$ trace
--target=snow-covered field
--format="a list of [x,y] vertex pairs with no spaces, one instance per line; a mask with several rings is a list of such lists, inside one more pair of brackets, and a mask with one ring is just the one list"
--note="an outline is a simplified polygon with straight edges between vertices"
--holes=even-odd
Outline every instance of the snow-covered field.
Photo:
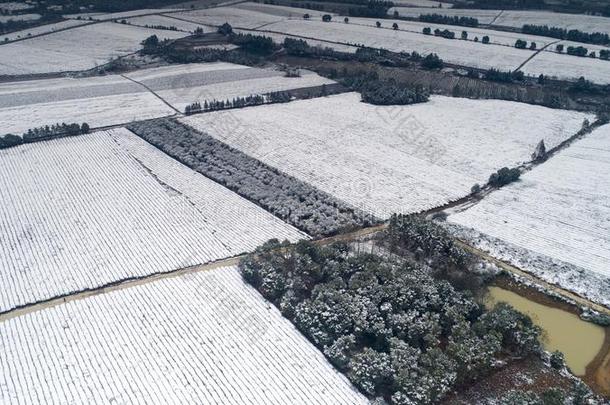
[[[604,125],[546,162],[523,175],[520,181],[488,195],[481,202],[466,210],[449,216],[449,222],[472,228],[497,240],[498,244],[489,244],[483,239],[475,241],[491,253],[500,256],[547,280],[606,304],[610,304],[610,125]],[[560,271],[559,266],[547,267],[538,262],[520,263],[520,257],[503,254],[505,250],[502,241],[528,251],[532,254],[553,259],[571,265],[571,271]],[[592,272],[606,282],[597,283],[594,289],[582,287],[581,277],[586,282],[588,272]]]
[[32,13],[31,14],[27,14],[7,15],[0,15],[0,23],[5,23],[10,20],[19,21],[31,21],[40,19],[41,15]]
[[[424,35],[422,32],[424,27],[430,27],[433,31],[437,28],[441,30],[446,29],[455,32],[456,38],[460,38],[462,31],[468,31],[468,40],[474,41],[474,37],[478,37],[480,42],[484,36],[489,36],[491,44],[507,45],[513,47],[516,41],[520,39],[527,41],[528,45],[532,42],[536,42],[538,49],[547,44],[556,40],[552,38],[532,35],[527,35],[515,32],[497,31],[489,29],[465,27],[459,26],[429,23],[390,19],[386,19],[380,22],[384,28],[391,29],[393,23],[397,23],[400,30],[409,31]],[[370,26],[376,26],[377,20],[368,18],[350,18],[350,24],[362,24]],[[343,24],[339,19],[334,23]]]
[[404,7],[416,7],[435,8],[439,8],[439,5],[443,7],[438,10],[433,11],[438,12],[445,8],[449,8],[453,7],[453,3],[448,3],[430,0],[396,0],[392,2],[397,6]]
[[[401,107],[395,106],[381,107],[362,103],[357,92],[323,98],[186,117],[183,122],[211,135],[262,161],[366,211],[371,211],[379,217],[386,217],[395,212],[411,213],[438,206],[468,194],[474,183],[484,183],[491,173],[504,166],[512,166],[528,160],[538,142],[543,138],[548,148],[556,145],[579,130],[584,118],[593,119],[590,115],[498,100],[474,100],[435,96],[427,103]],[[242,124],[241,136],[235,136],[234,125],[224,125],[228,120]]]
[[197,24],[161,15],[148,15],[146,16],[135,17],[127,19],[128,23],[138,26],[147,26],[151,27],[156,26],[175,27],[179,30],[187,32],[194,32],[197,28],[201,28],[206,32],[210,32],[210,28]]
[[134,10],[112,13],[85,13],[66,15],[65,17],[69,18],[78,19],[89,19],[99,21],[105,21],[118,20],[141,16],[158,14],[163,13],[172,12],[181,10],[181,8],[168,8],[166,9],[142,9]]
[[0,207],[0,234],[4,236],[0,249],[0,277],[3,287],[0,292],[0,311],[75,291],[95,287],[118,280],[172,270],[232,256],[251,250],[271,238],[297,240],[305,235],[260,208],[174,160],[124,128],[81,136],[25,145],[0,151],[0,191],[3,203]]
[[334,16],[337,14],[324,11],[318,11],[310,9],[266,4],[249,2],[244,3],[236,4],[233,8],[260,12],[281,17],[294,18],[302,18],[305,14],[309,14],[311,18],[321,18],[322,15],[327,14]]
[[610,33],[610,19],[606,17],[578,14],[564,14],[545,11],[505,10],[497,19],[493,25],[515,27],[520,28],[526,24],[555,26],[567,29],[575,29],[587,32],[601,32]]
[[431,10],[428,8],[417,8],[395,7],[388,12],[391,16],[395,10],[398,11],[400,16],[409,17],[417,17],[422,14],[437,13],[450,16],[455,16],[474,17],[478,19],[480,24],[489,24],[493,22],[493,25],[520,28],[526,24],[554,26],[569,29],[576,29],[587,32],[610,32],[610,25],[608,17],[603,17],[580,14],[568,14],[545,11],[501,10],[457,9],[447,9]]
[[176,112],[153,95],[147,92],[134,93],[104,96],[75,100],[66,100],[54,102],[34,104],[26,106],[9,107],[0,109],[0,116],[2,120],[2,134],[11,133],[19,136],[30,128],[59,123],[86,122],[93,128],[114,125],[126,124],[136,120],[156,118],[172,115]]
[[[326,48],[330,48],[338,52],[353,53],[357,51],[358,47],[356,46],[339,44],[330,42],[312,39],[308,38],[306,41],[308,45],[317,47]],[[280,44],[284,43],[285,38],[302,39],[301,37],[287,34],[273,33],[269,32],[265,32],[260,34],[272,39],[275,43]],[[239,29],[234,29],[235,32],[247,34],[253,32]]]
[[368,402],[281,313],[242,280],[236,268],[226,267],[181,277],[167,279],[73,302],[11,319],[0,324],[0,346],[3,354],[0,358],[0,402],[15,404],[84,403],[245,404],[364,404]]
[[[61,22],[39,26],[34,27],[23,30],[5,34],[0,35],[0,39],[5,42],[12,41],[38,35],[52,33],[56,31],[83,25],[91,23],[86,21],[71,20],[67,20]],[[0,45],[2,45],[1,41]]]
[[393,15],[395,11],[398,11],[401,17],[418,17],[422,14],[427,14],[436,13],[450,16],[467,17],[472,17],[477,18],[480,24],[489,24],[500,14],[501,10],[488,10],[466,9],[453,9],[449,10],[445,8],[437,10],[431,10],[427,7],[418,8],[408,7],[394,7],[388,10],[388,15]]
[[[0,119],[2,123],[1,134],[9,133],[20,134],[33,127],[63,122],[86,122],[92,127],[123,124],[133,121],[172,115],[177,113],[143,87],[118,74],[98,77],[48,79],[44,80],[9,82],[0,86]],[[257,94],[330,84],[335,82],[304,70],[299,78],[284,77],[284,73],[276,70],[252,68],[240,65],[217,62],[219,63],[175,65],[132,72],[126,75],[156,91],[166,101],[180,111],[195,101],[223,100]]]
[[0,75],[11,75],[86,70],[105,63],[113,58],[126,55],[141,49],[140,43],[145,39],[153,34],[162,39],[167,38],[173,39],[183,37],[186,33],[164,30],[157,30],[107,22],[109,23],[93,24],[22,41],[0,46]]
[[543,72],[547,76],[571,80],[582,76],[595,83],[604,84],[610,84],[610,61],[606,61],[587,57],[580,57],[569,55],[563,55],[553,52],[541,52],[523,66],[521,70],[525,73],[531,75],[536,75]]
[[493,67],[505,70],[513,70],[534,53],[528,50],[522,50],[511,47],[490,44],[486,45],[469,41],[451,40],[419,33],[387,29],[379,29],[372,26],[338,23],[327,23],[316,20],[308,21],[302,20],[294,20],[282,21],[265,26],[262,30],[295,35],[322,40],[333,41],[345,44],[360,44],[376,48],[384,48],[391,51],[399,52],[404,51],[409,52],[416,51],[421,54],[436,53],[445,61],[456,64],[487,69]]
[[227,22],[237,28],[244,28],[253,29],[273,22],[285,20],[288,17],[271,14],[261,11],[262,12],[233,7],[221,7],[217,8],[205,9],[173,13],[172,16],[196,23],[213,26],[219,26]]
[[77,79],[65,78],[5,83],[0,88],[0,120],[2,124],[1,134],[10,133],[19,135],[31,128],[63,122],[86,122],[92,127],[97,127],[127,123],[133,121],[172,115],[176,112],[142,87],[118,75]]
[[301,71],[301,77],[293,78],[285,77],[285,73],[277,70],[252,68],[228,63],[212,63],[208,64],[200,64],[184,65],[179,68],[172,66],[133,72],[126,75],[144,84],[155,91],[178,110],[183,111],[186,106],[196,101],[201,102],[215,100],[223,100],[257,94],[330,84],[334,82],[309,71]]
[[5,3],[0,3],[0,10],[8,11],[9,12],[25,10],[35,7],[31,4],[29,4],[14,2],[3,2]]

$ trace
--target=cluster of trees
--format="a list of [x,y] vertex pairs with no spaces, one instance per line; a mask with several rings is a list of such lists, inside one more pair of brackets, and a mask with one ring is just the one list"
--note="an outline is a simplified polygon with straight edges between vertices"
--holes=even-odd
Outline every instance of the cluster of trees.
[[41,140],[51,139],[66,136],[74,136],[89,133],[90,128],[87,123],[80,124],[74,123],[68,124],[63,123],[59,124],[48,125],[30,129],[21,136],[17,136],[12,134],[7,134],[0,138],[0,149],[12,147],[25,143],[35,142]]
[[541,332],[528,317],[516,311],[506,304],[500,304],[490,311],[474,301],[468,292],[457,291],[447,281],[437,279],[416,263],[408,260],[392,260],[378,255],[355,253],[346,243],[321,247],[305,240],[292,246],[273,239],[242,260],[239,266],[243,278],[279,309],[365,395],[399,405],[437,403],[453,390],[467,385],[491,372],[498,359],[506,356],[523,357],[538,355],[541,350],[539,338]]
[[237,97],[230,100],[220,100],[204,101],[203,107],[200,102],[195,102],[185,107],[185,114],[190,115],[198,113],[236,108],[240,108],[265,104],[290,102],[292,98],[289,92],[283,91],[279,91],[277,92],[271,92],[265,95],[252,95],[245,97]]
[[609,34],[600,32],[588,33],[575,29],[569,30],[557,27],[550,27],[546,25],[533,25],[527,24],[522,27],[522,32],[526,34],[540,35],[560,39],[593,44],[602,45],[610,44],[610,38]]
[[582,46],[575,46],[577,47],[572,46],[568,46],[566,49],[566,53],[570,55],[584,57],[588,55],[588,49]]
[[[525,49],[528,48],[527,43],[527,41],[519,39],[515,42],[515,48],[521,49]],[[532,41],[530,44],[529,49],[533,50],[537,49],[537,43]]]
[[441,225],[417,215],[403,215],[393,214],[390,219],[387,229],[383,233],[380,240],[384,247],[391,252],[418,262],[430,268],[432,275],[437,278],[449,281],[453,286],[461,290],[467,290],[474,294],[478,294],[483,284],[482,276],[474,270],[478,262],[475,257],[460,247],[456,245],[454,238]]
[[426,69],[441,69],[444,67],[444,63],[442,59],[436,54],[435,53],[431,53],[427,55],[421,60],[421,66]]
[[[455,32],[451,31],[447,29],[441,30],[437,28],[437,29],[434,30],[434,35],[436,36],[440,36],[449,39],[454,39],[455,37]],[[431,35],[432,31],[430,27],[424,27],[422,31],[424,35]]]
[[425,102],[429,100],[429,92],[420,86],[413,88],[397,82],[393,79],[387,79],[383,80],[379,78],[376,72],[362,72],[357,74],[347,75],[340,80],[342,84],[360,93],[363,101],[370,104],[379,105],[405,105]]
[[276,46],[272,39],[272,38],[264,36],[259,35],[247,34],[238,33],[238,34],[233,33],[230,37],[232,43],[239,46],[246,51],[256,54],[261,55],[268,55],[276,50]]
[[[376,223],[376,219],[317,189],[308,184],[267,165],[256,159],[247,155],[208,135],[171,119],[158,119],[149,121],[132,123],[127,126],[130,130],[184,164],[262,207],[276,216],[313,236],[333,235],[344,230]],[[247,137],[247,128],[237,123],[226,123],[235,127],[229,136],[240,137]]]
[[478,27],[479,24],[478,19],[470,17],[449,16],[435,13],[436,14],[421,14],[419,17],[419,21],[431,23],[443,24],[448,25],[454,25],[470,27]]
[[490,186],[497,187],[501,187],[510,183],[517,181],[520,177],[520,173],[519,169],[515,168],[511,168],[503,167],[496,172],[490,175],[488,182]]
[[348,15],[358,17],[381,18],[385,18],[387,16],[388,10],[395,5],[390,1],[382,0],[369,0],[363,6],[357,7],[352,7],[348,8]]
[[517,82],[523,81],[525,77],[524,73],[521,71],[503,71],[493,68],[492,68],[484,72],[483,77],[486,80],[498,82],[508,83]]

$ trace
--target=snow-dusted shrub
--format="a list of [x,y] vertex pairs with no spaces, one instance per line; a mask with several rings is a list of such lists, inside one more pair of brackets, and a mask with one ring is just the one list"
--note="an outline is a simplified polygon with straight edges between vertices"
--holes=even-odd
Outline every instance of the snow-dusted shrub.
[[370,224],[376,220],[325,192],[319,190],[309,184],[290,176],[255,159],[237,150],[210,136],[171,119],[159,119],[133,123],[128,126],[130,130],[176,159],[209,178],[221,184],[265,209],[280,218],[313,236],[336,234],[342,230]]

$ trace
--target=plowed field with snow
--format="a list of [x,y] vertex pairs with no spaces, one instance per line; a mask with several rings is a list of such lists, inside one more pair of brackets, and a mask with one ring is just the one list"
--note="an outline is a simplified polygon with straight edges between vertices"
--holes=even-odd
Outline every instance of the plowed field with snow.
[[364,404],[368,403],[302,334],[256,291],[243,282],[236,268],[221,268],[211,271],[163,280],[81,300],[11,319],[0,324],[0,347],[4,348],[0,361],[0,401],[13,404],[89,403],[298,404]]
[[435,96],[427,103],[405,106],[375,106],[361,102],[358,93],[347,93],[329,97],[186,117],[182,121],[260,160],[366,211],[372,211],[377,217],[386,217],[395,212],[411,213],[438,206],[467,195],[474,183],[485,183],[491,173],[504,166],[512,166],[529,160],[538,142],[543,139],[549,149],[580,130],[584,118],[593,119],[588,114],[496,100],[474,100]]
[[[475,229],[500,241],[498,245],[484,246],[490,252],[506,259],[552,282],[598,300],[610,305],[610,125],[605,125],[537,167],[523,175],[520,181],[492,193],[471,208],[459,213],[449,216],[449,221]],[[520,258],[503,255],[502,240],[537,255],[551,258],[575,267],[573,272],[562,272],[555,266],[549,268],[535,262],[521,263]],[[588,272],[601,279],[591,288],[583,288],[580,278],[586,278]]]
[[295,240],[305,236],[260,208],[174,160],[125,129],[110,131],[25,145],[0,151],[0,229],[4,241],[0,246],[0,279],[3,286],[0,295],[0,311],[72,292],[95,287],[122,279],[169,271],[232,256],[251,250],[271,238]]

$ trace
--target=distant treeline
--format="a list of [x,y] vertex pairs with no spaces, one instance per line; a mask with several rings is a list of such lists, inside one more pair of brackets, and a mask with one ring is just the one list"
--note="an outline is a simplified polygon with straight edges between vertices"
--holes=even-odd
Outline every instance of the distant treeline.
[[423,14],[419,16],[419,20],[423,22],[442,24],[449,25],[454,25],[470,27],[478,27],[479,23],[478,19],[470,17],[466,17],[450,16],[438,14]]
[[589,33],[584,32],[575,29],[569,30],[557,27],[550,27],[546,25],[533,25],[527,24],[522,26],[522,32],[526,34],[538,35],[578,42],[602,45],[610,44],[610,36],[606,33],[599,32]]
[[0,149],[3,149],[23,144],[24,143],[31,143],[36,141],[56,138],[66,136],[74,136],[88,133],[90,129],[89,125],[86,123],[81,124],[73,123],[70,124],[62,123],[49,126],[38,127],[31,129],[19,136],[11,134],[7,134],[0,138]]

